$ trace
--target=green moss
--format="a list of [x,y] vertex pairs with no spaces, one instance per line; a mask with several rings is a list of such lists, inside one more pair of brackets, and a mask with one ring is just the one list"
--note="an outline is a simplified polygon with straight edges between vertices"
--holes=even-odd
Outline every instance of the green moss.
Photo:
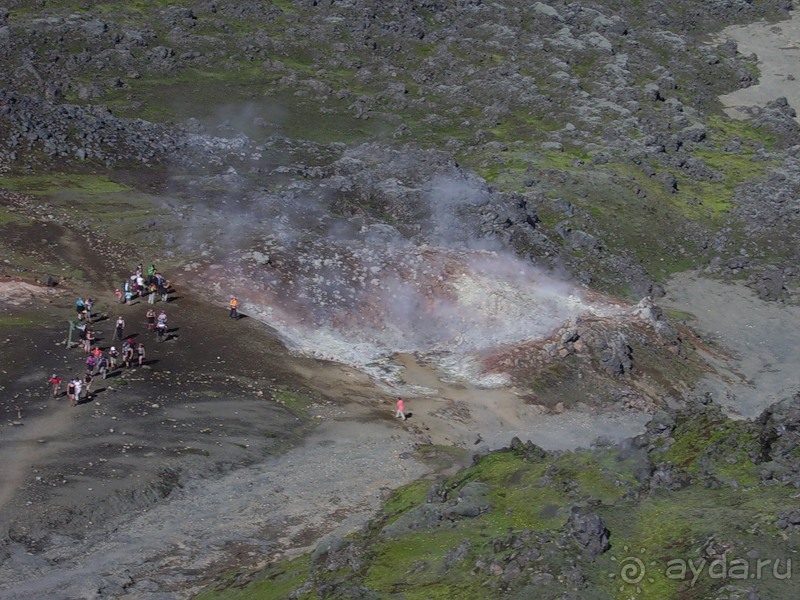
[[[600,558],[597,571],[598,578],[604,573],[618,574],[625,557],[637,557],[646,568],[646,577],[640,584],[642,597],[692,599],[699,600],[717,596],[712,591],[732,581],[710,578],[706,570],[692,582],[692,573],[688,571],[686,580],[680,580],[667,568],[679,561],[694,561],[698,566],[704,557],[703,547],[712,538],[728,545],[729,558],[746,558],[749,551],[758,547],[760,556],[778,557],[786,556],[786,550],[780,538],[764,535],[769,528],[770,516],[785,506],[791,491],[781,487],[747,491],[711,490],[701,485],[694,485],[677,492],[651,495],[636,503],[622,504],[604,511],[605,524],[612,530],[612,549]],[[628,597],[636,589],[616,579],[618,598]],[[789,597],[790,591],[784,587],[776,596]],[[740,540],[732,545],[731,540]]]
[[273,394],[274,399],[292,412],[301,417],[307,417],[309,409],[314,401],[308,396],[300,392],[284,386],[279,386]]
[[561,362],[554,362],[539,370],[530,381],[529,386],[532,391],[539,393],[549,390],[560,385],[568,374],[568,366]]
[[602,453],[590,451],[577,451],[558,458],[553,465],[555,471],[554,476],[565,482],[578,482],[578,487],[576,491],[582,500],[598,501],[607,504],[613,504],[622,498],[633,487],[638,484],[632,474],[629,463],[614,460],[618,453],[614,451]]
[[426,480],[419,480],[402,487],[392,492],[385,502],[382,510],[384,514],[389,520],[424,502],[427,492],[431,485],[431,482]]
[[672,320],[688,322],[694,321],[698,318],[694,314],[690,312],[673,309],[668,309],[664,311],[668,318]]
[[[297,558],[272,565],[257,573],[244,570],[237,570],[223,576],[215,587],[196,596],[194,600],[283,600],[288,597],[290,593],[300,587],[306,579],[310,565],[310,555],[304,555]],[[310,595],[294,596],[299,600],[314,597]]]
[[114,181],[105,175],[50,173],[35,175],[6,175],[2,181],[2,186],[10,190],[35,195],[46,195],[60,193],[70,193],[84,195],[97,195],[118,193],[131,191],[129,187]]
[[15,328],[39,324],[36,320],[27,316],[13,315],[0,315],[0,328]]
[[757,468],[753,461],[757,458],[760,448],[757,432],[751,423],[746,421],[733,421],[722,418],[718,413],[705,413],[688,419],[682,419],[676,426],[675,434],[676,440],[661,456],[663,460],[671,463],[694,474],[708,474],[743,485],[753,485],[758,482]]
[[448,552],[466,541],[480,544],[481,536],[485,541],[487,534],[456,526],[452,529],[442,529],[432,532],[415,533],[398,540],[379,542],[373,549],[373,558],[364,577],[365,584],[379,593],[403,594],[405,598],[423,599],[480,597],[477,581],[471,582],[459,568],[458,573],[451,569],[443,576],[444,561]]
[[26,226],[30,225],[30,221],[22,215],[3,206],[0,206],[0,226],[12,225],[15,226]]

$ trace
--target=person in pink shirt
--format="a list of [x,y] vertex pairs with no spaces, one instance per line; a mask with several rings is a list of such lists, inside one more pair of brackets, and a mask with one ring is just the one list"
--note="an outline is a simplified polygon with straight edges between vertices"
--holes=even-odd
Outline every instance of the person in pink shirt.
[[396,417],[396,418],[400,418],[406,421],[406,417],[404,413],[404,403],[403,399],[398,397],[396,405],[397,406]]

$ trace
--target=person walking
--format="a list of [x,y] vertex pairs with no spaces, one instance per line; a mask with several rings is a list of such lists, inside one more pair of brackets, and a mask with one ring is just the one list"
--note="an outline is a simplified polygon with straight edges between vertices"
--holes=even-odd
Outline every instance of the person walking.
[[123,347],[123,361],[125,368],[131,368],[134,356],[134,349],[132,344],[125,344]]
[[87,372],[89,372],[94,373],[96,366],[96,359],[94,355],[95,354],[89,354],[86,359],[86,366]]
[[108,366],[108,360],[105,354],[101,353],[98,359],[98,365],[99,372],[104,380],[105,380],[107,376]]
[[400,418],[405,421],[406,417],[404,411],[404,402],[402,398],[398,397],[396,404],[396,408],[397,408],[395,417]]
[[138,366],[142,368],[145,357],[145,348],[143,343],[139,343],[136,351],[138,360]]
[[53,398],[56,398],[60,396],[62,391],[62,382],[61,378],[56,375],[58,374],[53,374],[49,380],[48,379],[49,383],[52,387]]
[[73,381],[74,389],[74,393],[72,401],[70,406],[76,406],[80,401],[82,391],[83,383],[80,377],[76,377]]
[[157,318],[156,330],[159,342],[163,342],[167,333],[167,317],[166,313],[162,310]]
[[119,351],[112,345],[109,350],[108,357],[109,366],[110,370],[114,370],[117,368],[119,356]]
[[237,319],[238,321],[238,307],[239,303],[237,298],[235,296],[231,296],[229,304],[230,310],[230,318]]
[[93,381],[94,375],[89,371],[87,371],[83,379],[83,385],[85,393],[85,400],[89,401],[91,397],[91,386]]
[[116,321],[115,325],[115,329],[114,333],[112,337],[112,341],[119,339],[121,341],[123,338],[125,326],[125,322],[121,314]]

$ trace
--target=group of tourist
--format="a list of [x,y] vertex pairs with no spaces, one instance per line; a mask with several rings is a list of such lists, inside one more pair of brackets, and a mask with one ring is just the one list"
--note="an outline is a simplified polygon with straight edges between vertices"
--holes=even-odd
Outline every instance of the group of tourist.
[[115,289],[115,294],[119,302],[124,304],[131,303],[134,299],[148,296],[148,304],[154,304],[158,296],[163,302],[167,302],[170,287],[170,283],[156,268],[154,264],[150,265],[145,273],[141,264],[139,264],[133,273],[122,283],[121,287]]
[[[80,345],[85,353],[85,373],[83,377],[77,376],[66,382],[66,394],[72,407],[84,401],[89,401],[92,397],[92,387],[95,377],[105,378],[119,368],[144,367],[146,355],[145,343],[136,343],[131,335],[125,335],[126,324],[122,314],[115,321],[111,343],[121,342],[119,349],[113,344],[106,351],[97,344],[98,338],[93,327],[92,307],[94,303],[91,298],[78,298],[76,305],[78,320],[77,329],[79,333]],[[144,276],[141,263],[132,275],[123,285],[124,294],[120,288],[115,289],[115,294],[121,303],[130,303],[132,299],[148,295],[148,304],[154,304],[157,298],[166,303],[169,299],[170,284],[152,264]],[[150,306],[145,316],[148,331],[155,332],[158,342],[162,342],[168,337],[167,315],[164,309],[159,314]],[[64,393],[63,388],[64,382],[57,374],[53,374],[49,380],[54,398],[58,398]]]

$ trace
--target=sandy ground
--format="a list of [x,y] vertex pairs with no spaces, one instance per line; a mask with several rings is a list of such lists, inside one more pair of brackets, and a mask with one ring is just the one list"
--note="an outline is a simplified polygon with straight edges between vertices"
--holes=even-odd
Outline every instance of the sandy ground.
[[756,54],[760,73],[759,81],[757,85],[735,91],[720,97],[728,115],[734,118],[745,119],[752,116],[751,108],[763,106],[768,102],[784,96],[791,106],[800,114],[800,13],[792,11],[792,18],[778,23],[757,22],[753,24],[732,26],[725,29],[714,38],[716,43],[731,39],[737,41],[739,52],[745,55]]
[[706,278],[696,273],[683,273],[674,277],[667,288],[668,295],[660,302],[666,307],[690,313],[696,318],[691,324],[723,352],[717,355],[707,354],[706,359],[717,369],[718,376],[708,376],[698,384],[697,393],[709,393],[732,414],[748,418],[755,417],[771,404],[800,391],[800,346],[796,343],[800,336],[800,307],[776,302],[765,302],[741,282],[728,283]]

